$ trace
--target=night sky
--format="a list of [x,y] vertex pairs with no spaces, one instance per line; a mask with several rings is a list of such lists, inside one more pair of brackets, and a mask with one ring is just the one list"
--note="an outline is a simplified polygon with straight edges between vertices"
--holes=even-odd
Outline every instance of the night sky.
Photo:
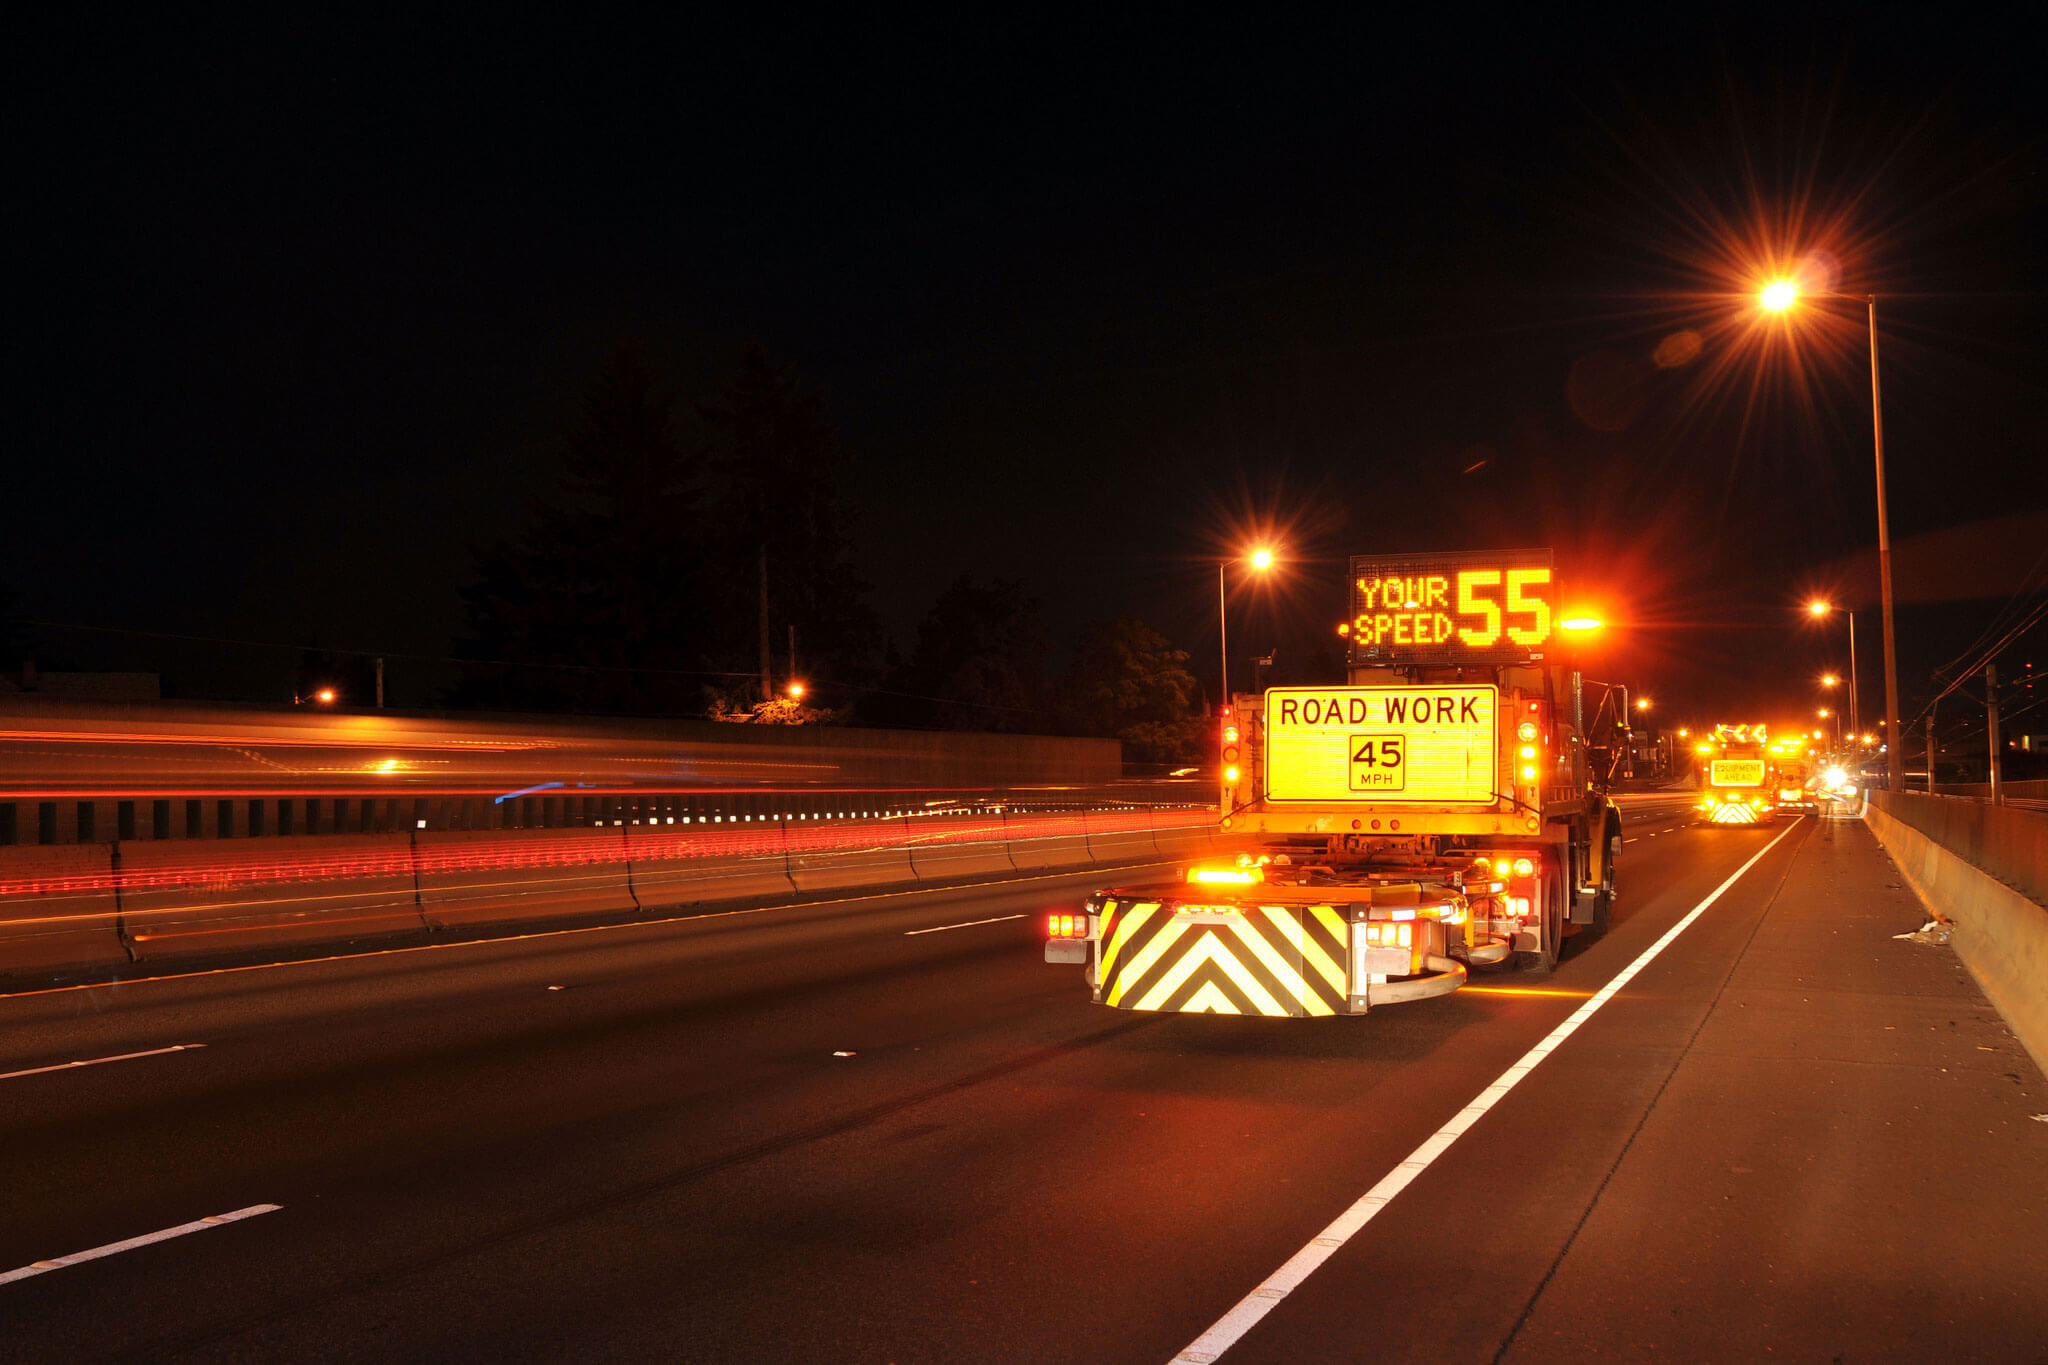
[[[689,395],[708,396],[752,336],[824,393],[856,460],[857,561],[889,630],[906,645],[937,590],[963,570],[1025,581],[1061,640],[1092,616],[1139,614],[1214,671],[1215,558],[1270,535],[1288,570],[1240,601],[1232,637],[1304,668],[1342,615],[1345,554],[1552,544],[1573,591],[1616,622],[1607,666],[1678,715],[1798,713],[1829,653],[1796,608],[1815,589],[1857,606],[1866,716],[1881,706],[1866,343],[1856,305],[1819,304],[1794,324],[1759,322],[1749,291],[1776,269],[1830,270],[1840,290],[1878,293],[1906,708],[2028,580],[2048,585],[2043,296],[2048,270],[2042,82],[2020,8],[1876,7],[1674,14],[1665,7],[1500,22],[1477,10],[1438,25],[1364,17],[1347,29],[1196,27],[1180,16],[1086,25],[968,11],[926,25],[789,18],[750,28],[685,9],[633,19],[387,21],[294,13],[261,21],[119,17],[16,35],[9,84],[8,526],[0,576],[28,620],[440,657],[453,649],[474,544],[512,529],[600,362],[633,341]],[[160,668],[189,695],[250,693],[263,651],[35,626],[27,641],[57,666]],[[428,703],[435,672],[396,667],[399,700]]]

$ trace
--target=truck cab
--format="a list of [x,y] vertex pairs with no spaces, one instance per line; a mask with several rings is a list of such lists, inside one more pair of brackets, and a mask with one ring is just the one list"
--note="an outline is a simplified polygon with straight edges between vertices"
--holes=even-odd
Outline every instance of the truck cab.
[[1774,756],[1771,752],[1769,736],[1764,726],[1722,724],[1696,747],[1702,795],[1698,804],[1700,819],[1709,824],[1725,826],[1755,826],[1771,823],[1777,803],[1771,772]]

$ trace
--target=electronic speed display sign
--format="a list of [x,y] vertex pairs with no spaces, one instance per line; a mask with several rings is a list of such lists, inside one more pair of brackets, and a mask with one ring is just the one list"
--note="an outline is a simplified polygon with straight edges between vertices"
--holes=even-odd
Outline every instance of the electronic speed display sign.
[[1498,690],[1488,684],[1388,688],[1342,687],[1270,688],[1265,694],[1265,799],[1270,802],[1481,803],[1496,799]]
[[1385,557],[1355,556],[1351,559],[1351,615],[1345,627],[1352,666],[1399,664],[1448,665],[1514,663],[1542,659],[1556,627],[1558,603],[1549,549],[1493,552],[1466,552]]

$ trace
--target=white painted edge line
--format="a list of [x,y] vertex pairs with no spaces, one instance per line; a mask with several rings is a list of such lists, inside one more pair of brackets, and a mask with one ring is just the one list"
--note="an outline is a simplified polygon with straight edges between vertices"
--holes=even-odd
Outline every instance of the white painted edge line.
[[10,1283],[145,1246],[236,1222],[281,1209],[277,1204],[258,1204],[223,1214],[210,1216],[174,1227],[60,1257],[35,1262],[30,1265],[0,1274],[0,1284]]
[[98,1058],[79,1060],[4,1073],[0,1073],[0,1080],[74,1069],[84,1067],[204,1048],[204,1043],[193,1043]]
[[1557,1027],[1508,1068],[1298,1252],[1172,1360],[1202,1365],[1219,1359],[1288,1294],[1294,1290],[1381,1211],[1568,1037],[1610,1000],[1781,841],[1800,826],[1793,821]]
[[1026,913],[991,918],[909,931],[904,931],[904,936],[913,936],[961,928],[1016,920],[1028,917]]

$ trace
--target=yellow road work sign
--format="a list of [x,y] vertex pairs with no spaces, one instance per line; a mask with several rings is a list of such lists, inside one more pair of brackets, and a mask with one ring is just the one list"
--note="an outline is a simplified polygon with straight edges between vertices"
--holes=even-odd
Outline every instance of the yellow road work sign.
[[1424,686],[1395,688],[1275,688],[1265,694],[1265,798],[1274,802],[1481,803],[1495,800],[1498,691],[1490,685]]

